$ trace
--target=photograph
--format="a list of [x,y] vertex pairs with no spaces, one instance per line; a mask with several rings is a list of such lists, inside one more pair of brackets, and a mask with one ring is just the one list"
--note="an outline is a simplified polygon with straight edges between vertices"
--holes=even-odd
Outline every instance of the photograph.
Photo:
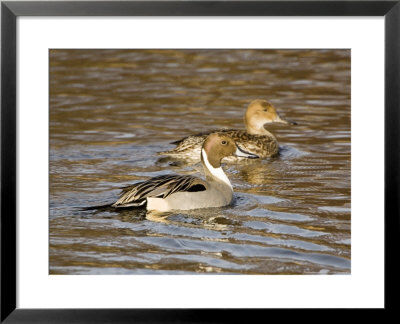
[[49,82],[49,246],[48,274],[54,275],[351,275],[351,48],[271,49],[206,49],[50,48],[48,52]]

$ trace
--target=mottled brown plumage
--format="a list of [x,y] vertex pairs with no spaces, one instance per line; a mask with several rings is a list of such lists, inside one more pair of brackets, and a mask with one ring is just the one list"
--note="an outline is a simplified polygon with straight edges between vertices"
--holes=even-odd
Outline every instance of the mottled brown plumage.
[[[255,135],[249,134],[246,130],[224,129],[210,131],[210,133],[218,132],[225,134],[231,137],[237,144],[241,148],[246,151],[257,155],[261,158],[271,157],[278,154],[279,148],[276,138],[271,134],[270,136],[262,135]],[[186,155],[199,155],[203,143],[208,134],[209,133],[201,133],[192,135],[172,143],[177,145],[177,147],[170,151],[160,153],[160,154],[177,156],[182,155],[183,158]],[[236,156],[235,159],[239,159]]]
[[[178,145],[175,148],[169,151],[160,152],[159,154],[198,161],[202,145],[206,137],[211,133],[217,132],[225,134],[231,137],[236,143],[240,147],[246,151],[257,155],[261,158],[273,157],[277,155],[279,151],[279,146],[277,140],[274,135],[267,131],[264,127],[265,124],[274,122],[288,124],[295,124],[280,118],[274,106],[265,100],[258,99],[251,102],[246,110],[244,119],[247,130],[227,129],[223,129],[210,131],[188,136],[180,140],[170,143]],[[234,162],[242,159],[239,157],[228,156],[223,160]]]

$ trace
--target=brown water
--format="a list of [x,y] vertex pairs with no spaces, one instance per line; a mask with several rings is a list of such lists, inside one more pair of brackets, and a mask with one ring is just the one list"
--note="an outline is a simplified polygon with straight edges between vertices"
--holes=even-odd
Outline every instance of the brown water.
[[[184,274],[207,273],[243,274],[329,274],[350,273],[351,246],[350,241],[350,142],[350,51],[346,50],[51,50],[50,55],[50,249],[49,270],[51,274]],[[235,192],[232,206],[184,212],[173,212],[157,216],[138,210],[122,211],[83,211],[75,207],[105,204],[116,200],[121,186],[166,173],[201,174],[201,165],[183,163],[158,157],[155,153],[174,147],[170,142],[192,133],[224,127],[243,128],[243,114],[248,103],[255,98],[267,99],[272,102],[283,117],[298,122],[297,126],[272,126],[267,128],[275,134],[281,146],[280,157],[224,167]]]

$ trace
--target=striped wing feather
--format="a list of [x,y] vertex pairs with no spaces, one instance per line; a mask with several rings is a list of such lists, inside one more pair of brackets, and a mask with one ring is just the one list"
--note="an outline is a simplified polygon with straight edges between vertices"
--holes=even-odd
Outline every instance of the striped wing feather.
[[114,203],[113,207],[125,207],[138,206],[142,205],[146,202],[146,198],[149,197],[165,198],[176,192],[183,191],[199,191],[206,190],[206,184],[202,179],[189,175],[185,176],[177,175],[163,175],[161,176],[155,177],[145,181],[128,186],[122,188],[122,191],[119,199]]

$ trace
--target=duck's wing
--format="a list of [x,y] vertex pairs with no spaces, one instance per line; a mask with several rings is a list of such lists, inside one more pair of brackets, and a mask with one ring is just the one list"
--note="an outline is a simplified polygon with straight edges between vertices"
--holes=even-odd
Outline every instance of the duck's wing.
[[187,136],[181,139],[170,143],[171,144],[179,145],[186,141],[190,139],[197,138],[203,141],[204,141],[205,138],[212,133],[219,132],[227,132],[236,131],[233,129],[213,129],[215,130],[207,131],[203,132]]
[[200,158],[200,152],[205,139],[206,139],[209,134],[218,132],[223,133],[230,135],[234,134],[237,132],[242,132],[234,129],[214,129],[214,130],[203,132],[188,136],[176,141],[170,143],[176,145],[176,147],[168,151],[164,151],[157,153],[160,155],[165,155],[177,157],[197,157],[194,159]]
[[191,192],[198,191],[204,191],[208,187],[207,182],[197,177],[188,175],[184,176],[178,175],[165,175],[161,176],[155,177],[145,181],[121,188],[122,190],[120,197],[113,205],[113,207],[131,207],[145,205],[147,197],[160,198],[165,198],[176,192],[187,191]]
[[197,138],[201,140],[204,140],[211,132],[201,132],[203,133],[199,133],[187,136],[175,141],[171,142],[170,143],[170,144],[174,144],[178,146],[180,145],[189,139],[192,139]]
[[[235,130],[232,129],[223,131],[235,140],[236,144],[241,148],[246,151],[257,155],[261,158],[271,157],[277,155],[279,151],[279,147],[278,143],[276,139],[273,135],[260,135],[250,134],[243,130]],[[229,160],[229,158],[225,158],[225,160]]]

